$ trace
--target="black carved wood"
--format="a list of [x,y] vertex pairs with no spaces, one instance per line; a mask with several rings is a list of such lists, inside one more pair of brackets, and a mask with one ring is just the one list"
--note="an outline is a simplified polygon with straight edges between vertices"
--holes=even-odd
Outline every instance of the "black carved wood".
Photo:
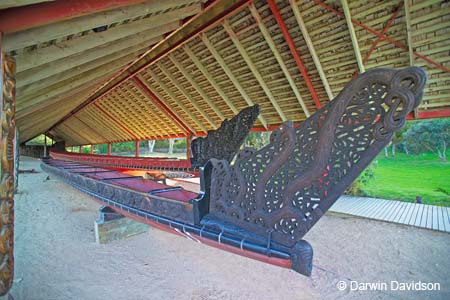
[[253,125],[260,112],[259,106],[255,105],[244,109],[230,120],[224,120],[219,129],[208,131],[208,135],[204,138],[197,138],[191,142],[191,146],[192,154],[191,163],[193,167],[199,167],[204,166],[209,159],[214,158],[224,160],[231,162],[237,151],[238,151]]
[[384,147],[390,140],[394,132],[404,126],[407,114],[419,105],[426,80],[426,75],[421,69],[413,67],[399,71],[388,69],[378,69],[367,72],[352,80],[337,97],[296,128],[287,122],[272,134],[270,144],[258,151],[247,147],[238,153],[234,165],[230,165],[229,160],[212,159],[210,195],[210,217],[232,223],[261,236],[270,236],[270,240],[292,247],[299,241]]

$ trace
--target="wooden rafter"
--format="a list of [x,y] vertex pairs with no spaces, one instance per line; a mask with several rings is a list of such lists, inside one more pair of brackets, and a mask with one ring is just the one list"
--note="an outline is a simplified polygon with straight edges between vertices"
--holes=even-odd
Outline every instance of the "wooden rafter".
[[[82,110],[85,106],[108,93],[111,89],[129,79],[143,70],[196,36],[205,30],[212,26],[244,5],[250,0],[217,0],[205,8],[202,13],[191,19],[181,28],[172,33],[162,42],[157,45],[145,55],[135,61],[128,67],[120,72],[108,82],[100,87],[81,105],[76,110]],[[66,115],[53,125],[55,127],[66,120],[71,115]]]
[[146,71],[152,78],[162,89],[182,110],[183,111],[192,119],[192,121],[196,123],[196,125],[200,127],[202,131],[206,133],[207,131],[206,127],[200,121],[178,98],[160,79],[149,67]]
[[119,127],[122,129],[134,139],[136,139],[134,140],[140,139],[135,135],[119,121],[113,116],[105,110],[98,104],[97,103],[93,103],[94,106],[108,118],[112,121]]
[[137,76],[136,76],[131,79],[135,86],[151,101],[152,101],[159,110],[166,115],[166,117],[172,121],[180,129],[185,133],[191,136],[194,132],[186,122],[182,118],[172,111],[172,109],[161,100],[162,98],[157,95],[146,83]]
[[76,120],[77,119],[72,118],[70,121],[65,124],[68,127],[73,131],[77,132],[80,136],[85,137],[86,137],[87,142],[92,143],[96,143],[99,139],[98,135],[97,135],[92,131],[87,128],[81,123]]
[[214,129],[218,128],[218,127],[208,114],[201,108],[197,102],[172,74],[163,64],[159,63],[155,64],[158,66],[163,73],[172,83],[183,95],[194,107],[203,117]]
[[[380,37],[384,40],[397,47],[404,50],[408,51],[408,47],[399,42],[392,38],[382,34],[376,30],[362,23],[355,20],[351,20],[352,24],[358,26],[375,35]],[[428,57],[416,51],[413,51],[414,56],[418,57],[430,64],[446,72],[450,73],[450,69],[444,65],[439,63]],[[341,17],[345,18],[345,15],[341,12],[326,4],[320,0],[312,0],[317,4],[326,9]]]
[[195,55],[192,51],[187,44],[183,47],[183,49],[198,69],[202,72],[205,77],[210,83],[217,93],[221,96],[224,101],[233,112],[236,115],[239,111],[219,85],[205,67]]
[[0,9],[4,9],[14,7],[24,6],[34,4],[45,2],[51,2],[55,0],[2,0],[0,4]]
[[[167,122],[160,114],[156,113],[153,107],[156,107],[157,110],[159,108],[152,103],[149,108],[151,109],[151,114],[147,116],[146,122],[150,123],[151,128],[147,130],[156,132],[157,137],[162,137],[167,130],[164,127],[165,124],[174,134],[177,130],[173,129],[178,127],[171,122]],[[135,81],[131,81],[130,84],[139,90],[136,93],[131,87],[127,88],[127,92],[133,96],[132,102],[136,102],[136,99],[143,97],[147,101],[151,101],[147,95],[143,93],[140,89],[135,83]],[[125,89],[124,84],[118,89]],[[134,107],[133,111],[136,115],[137,112]]]
[[311,80],[305,65],[302,60],[294,41],[279,10],[277,5],[274,0],[268,0],[268,3],[271,10],[286,42],[295,61],[300,71],[308,89],[312,97],[317,109],[321,108],[321,104],[317,94]]
[[95,88],[99,84],[107,79],[110,74],[105,74],[97,78],[90,82],[88,88],[84,85],[79,87],[80,88],[73,89],[62,95],[51,99],[51,101],[47,101],[37,104],[24,107],[17,111],[18,119],[27,118],[34,114],[44,113],[47,111],[58,111],[67,107],[75,108],[77,104],[79,104],[82,99],[90,94]]
[[364,73],[365,69],[361,55],[355,31],[353,26],[352,19],[349,7],[347,1],[348,0],[340,0],[342,5],[347,25],[350,35],[353,47],[354,52],[357,62],[359,70],[360,73]]
[[281,108],[278,104],[275,98],[265,82],[262,76],[259,72],[248,54],[234,32],[227,20],[224,20],[223,24],[222,24],[237,49],[251,71],[264,91],[269,100],[272,104],[275,109],[283,122],[287,121],[287,118]]
[[[80,65],[100,58],[105,55],[119,51],[134,45],[138,45],[158,37],[163,33],[179,27],[178,21],[165,23],[165,26],[159,26],[147,31],[145,36],[140,36],[141,40],[128,37],[134,32],[125,30],[121,26],[111,29],[111,31],[120,31],[120,36],[108,31],[79,38],[60,43],[56,46],[51,46],[52,49],[47,49],[48,51],[42,52],[48,57],[49,63],[30,69],[19,72],[21,85],[26,85],[45,78],[55,74],[61,72],[74,68]],[[142,27],[138,26],[134,29],[142,32]],[[54,52],[62,52],[55,56],[50,55]],[[131,23],[123,26],[136,26]],[[129,40],[129,42],[120,40],[121,39]],[[52,62],[50,61],[57,58],[60,58]],[[114,41],[118,42],[117,46]]]
[[175,55],[171,54],[168,57],[170,60],[182,74],[186,79],[194,88],[200,95],[203,99],[212,109],[215,113],[222,120],[226,119],[225,118],[225,117],[221,111],[215,104],[214,102],[210,100],[208,95],[206,93],[199,85],[196,81],[189,73],[174,56]]
[[[65,69],[73,68],[84,63],[91,62],[104,56],[123,51],[127,51],[133,47],[143,47],[139,45],[149,42],[156,38],[160,38],[163,34],[176,29],[180,23],[176,20],[159,26],[147,28],[130,36],[119,37],[117,40],[103,39],[104,35],[91,34],[84,37],[77,38],[42,48],[38,48],[30,50],[26,50],[17,55],[17,59],[21,64],[19,72],[23,72],[32,69],[35,73],[37,67],[42,68],[49,67],[57,68],[52,65],[59,61],[65,61],[69,64]],[[91,43],[94,39],[95,43]],[[56,70],[60,72],[64,70]]]
[[[161,101],[161,105],[167,108],[168,113],[174,114],[174,118],[178,119],[181,124],[182,127],[185,128],[184,131],[191,135],[197,133],[197,131],[188,121],[188,120],[177,112],[175,108],[170,106],[166,101],[163,95],[160,94],[155,88],[151,86],[147,80],[145,80],[141,73],[135,76],[135,77],[141,81],[145,87],[147,87],[150,91],[157,99]],[[159,82],[163,83],[162,82],[152,77],[153,80],[158,83]],[[177,105],[179,104],[174,100]],[[161,85],[161,88],[165,91],[163,88]],[[194,119],[193,122],[195,123]]]
[[294,13],[297,23],[300,28],[303,37],[306,43],[312,57],[315,65],[320,77],[326,92],[329,99],[330,100],[334,99],[334,96],[329,84],[321,63],[307,29],[300,11],[296,2],[296,0],[290,0],[290,5]]
[[[21,97],[26,98],[32,95],[35,96],[39,95],[50,86],[53,86],[61,82],[69,79],[76,80],[77,76],[81,74],[89,74],[90,71],[95,69],[100,73],[108,73],[124,66],[147,50],[147,44],[143,44],[141,48],[135,48],[133,47],[122,52],[113,53],[112,55],[108,55],[94,61],[76,67],[63,72],[59,72],[56,74],[39,81],[33,83],[22,87],[17,90],[18,95]],[[154,43],[158,40],[156,39],[149,42]]]
[[[124,97],[122,91],[118,88],[116,88],[115,93],[110,94],[95,103],[110,115],[114,120],[116,124],[119,123],[123,126],[122,127],[127,129],[128,134],[133,133],[133,140],[137,140],[146,135],[146,134],[136,123],[136,117],[133,110],[130,106],[128,102],[129,99],[132,98],[134,103],[135,99],[128,95]],[[158,132],[159,128],[154,127],[150,130],[153,132]]]
[[117,140],[120,135],[121,131],[119,130],[113,131],[113,126],[108,126],[108,123],[106,122],[107,118],[98,118],[91,112],[95,110],[95,107],[89,107],[80,114],[76,115],[77,118],[84,120],[84,122],[88,124],[92,127],[99,128],[99,130],[105,134],[107,138],[107,141],[110,141]]
[[404,0],[405,19],[406,23],[407,35],[407,44],[409,56],[409,62],[410,66],[414,66],[414,57],[412,39],[412,34],[411,21],[409,0]]
[[103,72],[96,72],[101,68],[96,68],[96,69],[86,73],[88,74],[83,73],[75,77],[56,84],[48,87],[35,97],[32,95],[28,97],[21,100],[17,107],[18,110],[22,110],[27,106],[32,106],[40,104],[45,102],[49,100],[52,100],[64,95],[68,92],[81,88],[85,85],[102,76],[107,75],[111,75],[120,68],[116,68],[115,70],[109,70],[107,73]]
[[91,131],[98,136],[104,140],[107,140],[98,130],[89,125],[80,118],[76,116],[74,116],[74,119],[78,120],[81,123],[85,126]]
[[[65,133],[70,137],[72,137],[72,140],[76,141],[77,144],[86,144],[90,143],[91,140],[82,133],[78,131],[72,129],[69,125],[65,124],[62,124],[61,129],[65,129],[64,132],[70,131],[68,132],[70,133]],[[81,142],[78,142],[77,139],[74,139],[73,136],[79,137]]]
[[[137,5],[86,16],[35,28],[12,33],[6,34],[5,46],[7,51],[24,48],[30,46],[61,38],[81,32],[91,30],[98,27],[112,24],[132,19],[148,14],[153,13],[173,7],[173,1],[168,1],[160,0],[158,1],[151,1],[141,5]],[[201,6],[197,3],[192,6],[188,6],[179,10],[173,10],[180,14],[179,19],[198,13]],[[189,1],[185,1],[175,0],[182,5]],[[136,22],[141,22],[144,29],[145,19]],[[30,14],[35,15],[39,13],[36,11]],[[174,15],[170,10],[168,16]],[[57,1],[58,2],[64,2],[69,0]],[[19,17],[14,15],[10,17]],[[85,0],[87,2],[93,0]],[[104,0],[104,2],[112,2]],[[163,16],[167,14],[160,14]],[[188,12],[191,9],[191,13]]]
[[[202,41],[213,56],[223,70],[244,99],[249,106],[253,106],[254,103],[249,96],[227,65],[224,60],[217,51],[212,44],[208,39],[204,33],[201,36]],[[268,125],[267,122],[261,114],[258,117],[259,120],[266,129]]]
[[298,88],[288,69],[282,58],[281,54],[277,48],[274,41],[271,36],[269,31],[264,24],[262,19],[256,8],[252,2],[249,6],[250,11],[266,41],[275,57],[287,80],[299,103],[303,110],[304,114],[308,117],[311,116],[309,110],[300,94]]

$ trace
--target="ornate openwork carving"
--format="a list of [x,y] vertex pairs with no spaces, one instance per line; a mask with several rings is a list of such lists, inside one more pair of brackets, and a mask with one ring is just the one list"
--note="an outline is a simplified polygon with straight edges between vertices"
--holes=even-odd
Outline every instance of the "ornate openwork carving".
[[239,149],[254,123],[259,114],[260,110],[258,104],[244,109],[230,120],[224,120],[219,129],[208,131],[208,135],[204,138],[198,138],[192,141],[191,148],[193,157],[191,159],[192,166],[197,167],[205,165],[208,160],[212,158],[221,159],[231,162],[236,153]]
[[378,69],[367,72],[350,82],[337,97],[296,128],[290,123],[285,123],[272,134],[270,144],[258,151],[248,148],[239,151],[233,166],[226,160],[212,159],[212,169],[210,194],[210,213],[215,217],[232,223],[263,236],[270,236],[272,240],[291,247],[308,231],[390,140],[394,131],[404,126],[407,114],[417,107],[421,99],[426,79],[425,73],[420,68],[409,68],[404,70]]
[[14,211],[14,146],[15,124],[15,60],[0,54],[0,65],[1,69],[0,84],[0,122],[1,126],[0,139],[1,158],[0,165],[0,175],[1,179],[0,186],[0,222],[1,226],[0,235],[0,295],[6,294],[9,290],[12,284],[14,267],[13,248],[14,238]]

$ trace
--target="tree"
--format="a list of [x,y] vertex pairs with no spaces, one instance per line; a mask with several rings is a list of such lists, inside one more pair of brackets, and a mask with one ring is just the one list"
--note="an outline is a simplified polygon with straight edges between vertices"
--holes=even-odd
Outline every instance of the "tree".
[[403,136],[405,132],[409,129],[410,125],[410,123],[407,123],[405,127],[400,130],[395,132],[392,138],[391,145],[390,143],[391,148],[391,152],[393,157],[395,157],[397,147],[401,145],[406,154],[408,154],[408,151],[406,145],[405,145]]
[[173,154],[173,150],[175,141],[175,138],[170,138],[169,141],[169,149],[168,153],[171,154]]
[[154,149],[156,142],[155,140],[148,140],[148,149],[149,153],[153,153],[154,151]]
[[447,146],[450,142],[450,119],[440,119],[436,120],[429,120],[412,123],[409,129],[405,132],[404,137],[409,149],[417,153],[430,151],[436,154],[442,161],[447,161],[446,154]]

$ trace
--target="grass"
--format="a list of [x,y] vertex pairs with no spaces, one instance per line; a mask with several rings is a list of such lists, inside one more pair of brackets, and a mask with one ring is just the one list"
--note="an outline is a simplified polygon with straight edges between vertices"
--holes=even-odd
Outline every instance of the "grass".
[[402,153],[398,153],[395,157],[386,158],[382,155],[378,156],[376,166],[374,170],[375,178],[370,180],[363,185],[362,189],[368,196],[386,199],[392,199],[410,202],[415,202],[416,196],[422,196],[424,204],[430,204],[450,207],[450,162],[442,162],[433,153],[424,153],[417,156],[408,156]]

